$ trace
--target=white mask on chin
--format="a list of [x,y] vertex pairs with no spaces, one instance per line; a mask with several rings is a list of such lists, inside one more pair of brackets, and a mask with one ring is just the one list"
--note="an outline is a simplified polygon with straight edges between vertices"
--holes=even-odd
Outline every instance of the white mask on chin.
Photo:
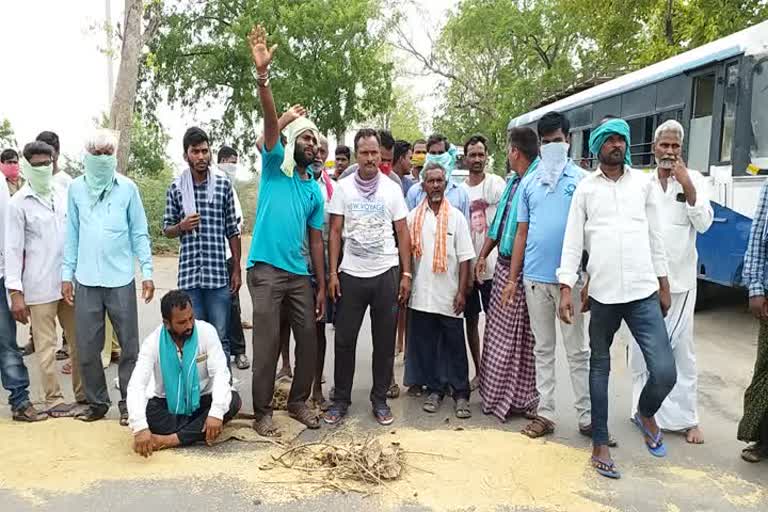
[[219,169],[226,174],[230,181],[234,181],[237,173],[238,165],[234,163],[221,163],[217,165]]
[[567,164],[568,158],[569,144],[564,142],[553,142],[548,144],[541,146],[541,160],[538,167],[538,173],[540,182],[549,188],[550,192],[554,190]]

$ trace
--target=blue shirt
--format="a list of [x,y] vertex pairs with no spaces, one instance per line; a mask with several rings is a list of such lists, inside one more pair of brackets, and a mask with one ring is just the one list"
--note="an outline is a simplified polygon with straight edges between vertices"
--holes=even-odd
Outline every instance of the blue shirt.
[[743,271],[743,282],[749,292],[749,297],[764,296],[768,285],[766,281],[768,261],[768,243],[766,239],[768,232],[768,181],[765,181],[761,189],[755,214],[752,222],[750,236],[744,258]]
[[[469,198],[466,190],[462,187],[449,180],[446,189],[445,196],[451,205],[463,213],[466,219],[469,219]],[[426,196],[421,183],[413,183],[406,196],[406,201],[409,211],[415,209],[422,201]]]
[[555,272],[559,266],[567,221],[573,194],[579,182],[586,174],[570,160],[552,192],[540,182],[540,176],[536,173],[526,176],[520,184],[517,222],[525,222],[529,224],[524,260],[523,274],[524,278],[533,281],[552,284],[559,283]]
[[84,286],[114,288],[128,285],[135,279],[134,259],[138,259],[144,280],[152,279],[152,259],[146,214],[136,184],[128,178],[117,174],[111,191],[94,203],[82,175],[71,183],[68,194],[67,237],[65,244],[61,280],[70,282],[74,279]]
[[284,158],[284,146],[278,141],[272,149],[267,151],[265,146],[262,156],[262,174],[259,193],[258,205],[247,267],[251,267],[257,263],[266,263],[272,266],[297,275],[310,275],[305,257],[302,253],[302,247],[309,228],[322,231],[324,222],[323,210],[324,204],[322,193],[316,181],[312,179],[303,180],[295,169],[292,178],[285,175],[280,168]]
[[[200,216],[200,223],[194,231],[181,234],[181,244],[178,267],[177,285],[179,289],[216,289],[228,286],[229,282],[226,249],[230,239],[239,235],[238,220],[236,213],[233,188],[228,178],[210,171],[206,181],[193,185],[195,201],[195,210]],[[174,180],[167,191],[163,227],[167,229],[181,222],[184,217],[184,210],[180,180]],[[209,203],[207,193],[208,179],[215,179],[212,199]]]

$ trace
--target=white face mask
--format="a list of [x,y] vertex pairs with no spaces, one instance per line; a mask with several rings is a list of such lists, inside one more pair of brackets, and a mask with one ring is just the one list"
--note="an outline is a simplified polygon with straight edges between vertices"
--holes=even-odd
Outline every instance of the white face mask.
[[218,168],[226,174],[231,181],[235,179],[238,167],[238,165],[234,163],[218,163]]
[[570,147],[568,143],[562,142],[554,142],[541,146],[541,161],[549,168],[557,170],[562,170],[565,166],[567,162],[569,149]]

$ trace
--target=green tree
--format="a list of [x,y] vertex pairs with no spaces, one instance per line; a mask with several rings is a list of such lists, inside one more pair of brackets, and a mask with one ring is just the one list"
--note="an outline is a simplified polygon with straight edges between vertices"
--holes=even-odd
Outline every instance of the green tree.
[[127,172],[133,176],[156,176],[171,168],[167,151],[167,147],[170,137],[158,123],[151,121],[144,121],[138,114],[134,114],[132,139]]
[[473,131],[488,135],[497,151],[496,166],[503,166],[504,129],[511,118],[548,102],[547,98],[593,78],[614,77],[724,36],[762,20],[768,16],[768,4],[761,0],[640,0],[629,2],[614,0],[463,0],[451,14],[430,54],[419,54],[399,30],[397,46],[416,57],[426,70],[445,78],[445,85],[440,91],[441,104],[433,125],[453,139],[459,140]]
[[385,110],[391,91],[392,64],[385,61],[380,50],[384,43],[381,0],[296,0],[288,2],[275,0],[213,0],[206,2],[179,0],[166,3],[162,12],[161,29],[149,43],[150,51],[144,68],[142,94],[145,113],[152,113],[156,105],[165,98],[186,108],[208,107],[214,104],[223,105],[223,114],[212,126],[214,134],[233,140],[240,148],[254,147],[255,136],[253,127],[259,116],[259,103],[252,64],[245,37],[257,21],[267,29],[272,43],[279,45],[271,75],[271,81],[278,109],[285,109],[296,102],[305,105],[321,131],[339,136],[351,125]]
[[418,139],[425,138],[421,127],[421,123],[424,118],[424,114],[418,107],[413,97],[402,87],[394,86],[392,93],[392,97],[389,103],[391,109],[384,114],[379,116],[373,121],[374,125],[384,128],[390,131],[396,139],[400,139],[412,142]]
[[16,149],[18,148],[18,144],[16,138],[15,133],[12,126],[10,122],[7,118],[3,118],[2,122],[0,124],[0,150],[9,148]]

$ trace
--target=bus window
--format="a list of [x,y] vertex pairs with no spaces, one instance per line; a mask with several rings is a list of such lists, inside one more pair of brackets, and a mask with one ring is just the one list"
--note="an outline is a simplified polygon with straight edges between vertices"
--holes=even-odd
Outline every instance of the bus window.
[[583,144],[584,130],[578,130],[571,132],[571,140],[570,145],[571,157],[574,162],[578,165],[580,165],[584,155],[582,151]]
[[653,161],[653,152],[652,148],[654,131],[654,115],[629,120],[631,144],[630,148],[632,159],[632,166],[637,168],[650,167]]
[[696,169],[706,174],[709,172],[709,159],[712,125],[713,106],[715,82],[715,74],[694,77],[693,104],[689,131],[688,164],[691,169]]
[[731,63],[726,68],[726,83],[722,119],[720,149],[720,162],[727,162],[731,161],[732,147],[735,128],[735,122],[738,92],[738,67],[737,63]]
[[753,141],[751,149],[751,162],[759,168],[764,170],[768,169],[768,60],[764,59],[756,64],[753,70],[752,103],[751,106],[751,124],[753,136]]

